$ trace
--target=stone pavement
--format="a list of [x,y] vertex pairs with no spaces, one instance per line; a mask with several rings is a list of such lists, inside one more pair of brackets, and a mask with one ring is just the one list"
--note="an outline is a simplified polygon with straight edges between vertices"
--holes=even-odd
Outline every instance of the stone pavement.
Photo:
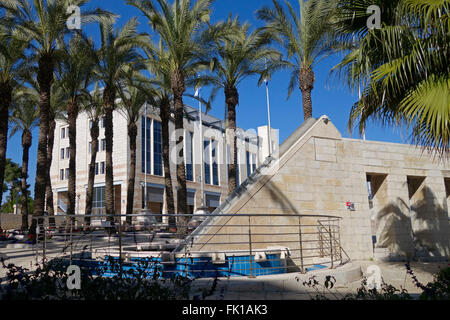
[[[297,273],[293,273],[282,275],[259,277],[255,279],[244,278],[238,279],[231,279],[221,278],[218,284],[215,293],[207,298],[207,300],[308,300],[316,298],[316,294],[322,294],[330,299],[340,299],[349,293],[356,293],[356,290],[361,287],[362,276],[369,276],[366,269],[373,264],[380,268],[382,279],[387,283],[392,285],[398,289],[405,288],[412,297],[417,297],[421,293],[420,289],[416,287],[412,281],[411,276],[406,273],[405,263],[396,262],[386,262],[358,261],[353,263],[354,266],[360,265],[362,273],[357,280],[354,274],[348,278],[348,271],[338,270],[323,270],[319,272],[313,272],[303,275]],[[433,274],[437,273],[439,269],[449,266],[449,263],[424,263],[414,262],[410,264],[413,271],[419,281],[425,285],[433,280]],[[329,291],[323,288],[324,280],[323,275],[332,275],[336,277],[337,281],[333,289]],[[303,282],[308,280],[312,275],[315,275],[320,284],[317,290],[303,285]],[[199,282],[194,285],[200,288],[210,288],[212,284],[212,278],[207,282]]]

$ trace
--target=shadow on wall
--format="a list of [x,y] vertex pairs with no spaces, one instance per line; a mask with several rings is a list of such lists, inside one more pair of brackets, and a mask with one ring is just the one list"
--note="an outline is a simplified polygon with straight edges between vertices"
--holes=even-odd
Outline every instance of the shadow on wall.
[[272,201],[277,204],[278,204],[281,209],[282,212],[287,214],[289,213],[293,213],[297,214],[299,213],[297,209],[292,203],[279,188],[270,181],[269,182],[265,184],[265,188],[267,188],[267,189]]
[[[447,209],[444,198],[444,206],[440,205],[431,189],[425,186],[418,191],[413,199],[420,199],[411,202],[411,207],[400,198],[386,205],[378,212],[377,219],[377,247],[382,248],[389,248],[391,253],[395,255],[406,256],[407,259],[428,257],[437,258],[449,258],[450,254],[450,228]],[[407,211],[411,213],[411,218],[406,215]]]
[[411,223],[410,218],[403,213],[408,211],[408,205],[399,197],[395,202],[391,202],[386,205],[378,212],[376,220],[377,224],[377,247],[382,248],[389,248],[392,255],[407,257],[408,260],[414,257],[413,241],[411,231]]
[[411,208],[414,242],[417,255],[421,257],[444,257],[448,258],[450,255],[450,227],[445,197],[443,200],[443,205],[441,206],[431,189],[426,186],[424,186],[419,192],[418,198],[420,199],[411,204]]

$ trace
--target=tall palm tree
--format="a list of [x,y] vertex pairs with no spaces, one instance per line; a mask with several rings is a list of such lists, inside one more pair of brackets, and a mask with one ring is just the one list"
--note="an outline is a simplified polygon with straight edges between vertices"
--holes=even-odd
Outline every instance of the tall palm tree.
[[60,63],[56,66],[56,74],[57,84],[64,98],[69,128],[69,166],[68,189],[68,198],[67,215],[75,215],[76,191],[76,133],[77,135],[76,125],[79,112],[79,101],[81,96],[85,94],[91,82],[92,76],[93,63],[94,59],[92,59],[94,50],[93,45],[89,40],[83,39],[83,35],[79,34],[71,38],[67,48],[65,45]]
[[[205,66],[205,58],[209,57],[202,40],[202,29],[210,19],[211,5],[214,0],[198,0],[194,3],[189,0],[176,0],[171,6],[166,0],[129,0],[128,3],[140,9],[147,18],[151,27],[155,30],[162,40],[169,53],[171,89],[173,97],[175,124],[175,133],[177,158],[177,210],[178,214],[184,214],[188,212],[187,204],[186,171],[184,158],[183,137],[184,132],[183,127],[184,110],[183,95],[186,89],[186,79],[195,76],[201,66]],[[184,224],[188,221],[184,218],[179,220]],[[184,233],[183,228],[179,232]]]
[[105,183],[105,195],[106,213],[109,219],[113,224],[114,206],[113,169],[113,161],[112,157],[113,147],[113,111],[115,108],[115,101],[117,97],[117,85],[124,77],[125,73],[134,68],[139,68],[139,56],[137,48],[145,45],[148,41],[148,35],[137,32],[138,21],[135,17],[126,23],[121,29],[114,29],[112,23],[104,23],[100,24],[101,45],[97,52],[96,69],[96,75],[99,80],[104,86],[103,93],[105,120],[106,160]]
[[138,128],[137,124],[141,116],[141,110],[143,105],[153,96],[148,93],[154,90],[138,80],[132,80],[140,77],[139,75],[131,73],[129,78],[125,80],[123,85],[118,86],[118,94],[120,98],[119,109],[124,115],[127,120],[127,132],[130,139],[130,169],[128,181],[126,213],[127,217],[126,220],[128,225],[131,225],[134,203],[135,178],[136,176],[136,153]]
[[228,115],[227,140],[231,142],[230,149],[230,156],[233,160],[229,165],[228,179],[229,193],[231,194],[236,188],[237,143],[236,130],[236,107],[239,101],[238,85],[245,79],[251,76],[260,75],[260,82],[269,71],[280,64],[281,55],[278,51],[267,46],[272,40],[259,30],[249,32],[250,25],[246,23],[242,25],[239,23],[238,18],[232,19],[230,16],[227,21],[218,24],[211,28],[211,32],[215,38],[213,42],[213,49],[217,56],[214,58],[213,71],[212,76],[202,76],[206,83],[212,84],[217,88],[222,88],[224,92]]
[[63,91],[57,82],[52,88],[51,92],[52,91],[50,99],[49,129],[47,140],[47,164],[48,162],[47,171],[46,196],[46,209],[48,214],[51,218],[49,220],[50,224],[54,225],[55,221],[53,217],[55,215],[53,194],[50,173],[51,166],[53,158],[54,139],[55,135],[56,125],[56,119],[61,119],[65,116],[63,115],[64,109],[64,96]]
[[98,83],[96,83],[94,89],[90,92],[82,97],[81,104],[82,108],[89,116],[91,123],[90,127],[91,147],[91,156],[88,173],[88,184],[86,193],[85,218],[86,227],[89,227],[91,221],[93,196],[95,177],[95,166],[99,141],[98,139],[99,135],[99,123],[100,119],[103,114],[103,96],[101,91],[100,91]]
[[274,8],[264,7],[257,11],[257,17],[268,24],[261,29],[268,33],[281,47],[285,49],[289,60],[285,67],[291,70],[290,82],[288,89],[288,98],[291,94],[298,83],[302,96],[304,120],[312,117],[312,104],[311,93],[314,87],[315,75],[313,69],[316,64],[325,57],[332,52],[332,48],[329,34],[331,23],[331,14],[333,10],[333,0],[298,0],[299,8],[299,14],[296,13],[290,2],[285,1],[288,10],[286,11],[277,0],[272,0]]
[[[22,81],[21,79],[28,66],[27,65],[27,59],[25,55],[25,50],[28,45],[26,41],[18,40],[12,37],[10,27],[0,25],[0,185],[3,185],[5,169],[6,153],[8,139],[8,120],[14,88],[18,87]],[[0,190],[0,206],[2,202],[3,190]],[[2,17],[2,19],[6,19],[6,17]]]
[[26,91],[18,92],[14,95],[13,104],[13,108],[11,120],[12,126],[10,137],[21,131],[22,133],[22,147],[23,153],[22,158],[21,191],[21,209],[22,219],[21,230],[28,230],[28,187],[27,183],[29,158],[29,152],[32,142],[32,131],[37,125],[38,116],[37,107],[39,101],[37,95]]
[[[47,179],[47,153],[51,89],[54,79],[55,67],[61,56],[62,50],[60,45],[64,40],[64,36],[70,32],[66,24],[72,13],[68,11],[69,4],[81,7],[86,4],[89,0],[58,1],[54,0],[36,0],[32,2],[25,0],[0,0],[0,9],[4,9],[12,18],[14,38],[29,43],[31,50],[31,57],[37,64],[35,70],[39,87],[39,134],[37,158],[33,215],[42,217],[44,210],[46,185]],[[112,15],[97,8],[96,10],[83,12],[81,16],[82,23],[111,20]],[[33,234],[36,226],[34,219],[30,230]]]
[[[164,173],[165,185],[165,194],[168,213],[173,215],[175,212],[175,207],[172,180],[170,166],[170,146],[169,123],[171,119],[172,105],[171,85],[170,78],[171,73],[170,66],[170,60],[169,53],[160,42],[158,47],[150,43],[145,49],[145,62],[148,70],[154,77],[152,81],[157,88],[154,93],[154,98],[152,102],[160,111],[162,138],[162,152]],[[176,222],[173,216],[169,216],[169,227],[176,227]]]
[[335,68],[352,88],[360,85],[364,87],[361,98],[354,105],[350,114],[349,129],[358,121],[360,133],[364,130],[367,120],[372,119],[380,121],[383,125],[396,125],[403,124],[412,129],[411,142],[448,156],[450,137],[449,117],[450,113],[450,66],[447,61],[450,54],[450,21],[449,17],[450,5],[446,0],[429,1],[423,0],[410,0],[380,1],[379,5],[383,8],[382,24],[380,29],[368,29],[365,22],[368,16],[364,8],[371,3],[366,0],[339,0],[335,16],[335,28],[339,33],[338,38],[344,45],[344,49],[351,49],[341,62]]

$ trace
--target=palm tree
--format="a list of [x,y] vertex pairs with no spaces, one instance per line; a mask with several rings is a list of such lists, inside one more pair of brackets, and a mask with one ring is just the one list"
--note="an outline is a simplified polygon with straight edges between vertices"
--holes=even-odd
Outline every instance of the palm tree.
[[118,87],[118,93],[121,100],[119,106],[120,109],[127,120],[127,130],[130,141],[130,169],[128,181],[126,213],[127,217],[126,221],[128,225],[131,225],[134,203],[135,178],[136,176],[136,143],[138,131],[137,123],[141,116],[141,109],[148,99],[153,96],[148,94],[154,88],[150,88],[145,84],[139,81],[133,80],[133,78],[138,78],[139,75],[131,73],[128,79],[126,79],[124,85]]
[[[154,98],[152,102],[160,111],[162,138],[162,150],[165,184],[165,194],[168,213],[173,215],[175,212],[175,207],[172,180],[170,166],[170,147],[169,124],[171,117],[172,102],[170,75],[171,75],[169,54],[160,41],[159,46],[148,45],[145,50],[146,56],[146,63],[148,71],[155,77],[151,80],[158,88],[154,93]],[[169,227],[176,227],[176,222],[173,216],[169,216]]]
[[[33,215],[42,217],[44,210],[46,185],[47,179],[47,153],[51,91],[54,78],[55,67],[61,56],[62,50],[60,45],[64,40],[64,36],[69,33],[66,23],[71,15],[68,9],[69,5],[74,5],[81,8],[88,0],[59,1],[53,0],[36,0],[31,2],[24,0],[0,0],[0,9],[4,9],[12,19],[10,24],[14,24],[12,35],[20,41],[28,42],[31,49],[31,58],[37,62],[36,72],[40,98],[39,107],[39,136],[38,145]],[[111,14],[98,10],[84,12],[81,16],[82,22],[87,22],[111,20]],[[34,233],[36,225],[33,221],[30,231]]]
[[67,215],[75,215],[76,191],[76,136],[77,132],[76,127],[77,119],[79,111],[79,101],[81,96],[85,94],[90,83],[92,75],[92,70],[94,66],[92,56],[94,51],[92,43],[89,40],[83,39],[83,35],[79,34],[71,39],[68,46],[64,48],[61,60],[56,69],[56,74],[57,84],[60,89],[63,96],[66,108],[67,120],[69,127],[69,167],[68,190],[68,198]]
[[271,40],[259,30],[249,32],[250,25],[246,23],[241,25],[236,17],[233,21],[230,17],[227,21],[216,25],[211,31],[216,39],[213,43],[213,49],[217,56],[214,58],[213,73],[211,76],[203,76],[202,78],[207,83],[212,84],[217,88],[223,88],[227,107],[228,120],[227,133],[227,140],[231,142],[230,150],[231,162],[229,166],[228,179],[229,193],[231,194],[236,188],[237,143],[236,130],[236,107],[239,101],[238,85],[245,79],[251,76],[260,75],[260,83],[264,75],[280,63],[281,54],[276,50],[267,47]]
[[[62,107],[64,103],[64,99],[62,91],[58,84],[52,86],[50,100],[49,129],[47,139],[47,170],[46,175],[47,179],[45,195],[46,199],[46,209],[49,216],[50,216],[49,221],[51,225],[54,225],[55,221],[53,217],[55,215],[54,211],[53,194],[51,182],[50,172],[53,155],[54,140],[54,136],[56,127],[56,118],[63,118],[62,111],[63,111]],[[32,78],[32,76],[29,72],[26,76],[26,82],[32,87],[28,89],[30,93],[39,98],[39,89],[38,84],[35,78]]]
[[124,78],[124,74],[131,69],[138,68],[139,56],[136,48],[144,46],[148,42],[148,38],[146,34],[138,34],[137,29],[138,23],[136,18],[133,18],[124,25],[122,29],[114,29],[112,23],[104,23],[100,24],[101,45],[97,52],[96,70],[95,70],[97,78],[104,84],[103,96],[105,119],[106,160],[105,183],[105,197],[106,213],[109,219],[113,224],[114,206],[113,169],[113,161],[112,157],[113,147],[113,111],[115,107],[115,101],[117,97],[117,84]]
[[450,67],[447,60],[450,55],[450,29],[449,16],[450,5],[448,1],[440,0],[432,2],[424,0],[408,0],[382,1],[378,4],[383,8],[382,25],[381,29],[368,29],[365,22],[369,17],[364,6],[369,6],[370,0],[340,0],[335,15],[335,27],[339,34],[338,38],[350,52],[344,58],[335,68],[352,88],[360,85],[364,87],[361,98],[352,108],[349,124],[350,130],[358,120],[360,133],[364,130],[367,120],[372,119],[380,121],[383,125],[394,125],[405,124],[412,129],[411,139],[414,143],[444,155],[448,155],[450,139],[449,113],[450,107]]
[[51,165],[53,157],[54,140],[56,127],[56,119],[65,117],[63,116],[64,109],[64,96],[61,87],[60,88],[57,83],[52,87],[50,101],[49,128],[47,139],[47,164],[48,162],[47,171],[46,196],[46,208],[48,215],[52,218],[49,218],[49,223],[53,225],[55,221],[53,217],[55,215],[54,206],[53,194],[50,173]]
[[[183,95],[186,89],[186,79],[196,75],[200,67],[206,65],[205,60],[208,56],[202,40],[202,29],[209,20],[213,0],[198,0],[194,3],[189,0],[176,0],[171,6],[166,0],[129,0],[128,3],[140,9],[147,18],[151,27],[158,33],[169,53],[170,81],[174,107],[176,148],[178,159],[176,159],[177,165],[177,211],[179,215],[188,213],[187,206],[186,171],[185,167],[183,141],[183,127],[184,110]],[[187,222],[187,218],[179,219],[183,224]],[[154,3],[158,3],[159,10]],[[184,229],[178,231],[183,234]]]
[[300,10],[298,16],[291,5],[287,0],[285,3],[288,9],[288,14],[277,0],[272,0],[275,8],[264,7],[257,11],[258,18],[268,23],[261,29],[265,31],[285,50],[290,61],[286,63],[285,67],[291,70],[290,82],[288,89],[288,97],[291,95],[297,83],[302,94],[304,120],[312,117],[312,105],[311,92],[314,87],[315,75],[313,69],[316,64],[325,57],[332,52],[332,48],[329,34],[331,22],[331,15],[333,8],[333,1],[325,0],[298,0]]
[[[25,54],[25,50],[27,46],[27,42],[21,41],[16,39],[11,36],[11,29],[4,26],[0,25],[0,185],[3,185],[5,171],[7,142],[8,142],[8,120],[11,104],[13,92],[16,87],[20,86],[22,75],[27,67],[27,60]],[[2,201],[3,190],[0,190],[0,206]]]
[[23,154],[22,158],[21,191],[22,196],[21,199],[21,207],[22,221],[21,230],[28,230],[28,187],[27,183],[28,173],[29,151],[32,143],[32,130],[37,127],[38,111],[37,113],[38,95],[25,91],[20,91],[15,93],[13,101],[13,108],[11,120],[12,126],[10,137],[11,137],[20,131],[22,132],[22,144]]
[[88,115],[91,120],[90,130],[91,144],[91,156],[88,175],[88,185],[86,193],[85,218],[86,227],[89,227],[91,221],[90,217],[92,214],[92,206],[95,177],[95,166],[98,146],[99,140],[98,141],[99,133],[99,123],[100,119],[103,114],[103,101],[102,92],[100,91],[98,83],[96,83],[93,91],[88,94],[83,96],[81,103],[82,108]]

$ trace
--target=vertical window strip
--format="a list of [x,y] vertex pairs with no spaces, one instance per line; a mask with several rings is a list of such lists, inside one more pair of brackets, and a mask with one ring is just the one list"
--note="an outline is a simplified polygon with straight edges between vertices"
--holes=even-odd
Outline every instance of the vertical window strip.
[[154,140],[153,143],[154,171],[154,175],[162,176],[163,175],[162,162],[163,161],[162,156],[162,131],[161,124],[159,121],[153,120],[153,136]]
[[188,131],[186,131],[186,144],[185,148],[186,152],[186,179],[189,181],[194,181],[193,176],[193,137],[192,132]]
[[211,153],[212,161],[212,166],[213,184],[215,185],[219,185],[218,173],[217,156],[217,141],[213,140],[212,140],[212,149]]
[[211,179],[210,160],[210,147],[209,149],[210,141],[208,140],[204,140],[204,176],[205,184],[211,184]]

